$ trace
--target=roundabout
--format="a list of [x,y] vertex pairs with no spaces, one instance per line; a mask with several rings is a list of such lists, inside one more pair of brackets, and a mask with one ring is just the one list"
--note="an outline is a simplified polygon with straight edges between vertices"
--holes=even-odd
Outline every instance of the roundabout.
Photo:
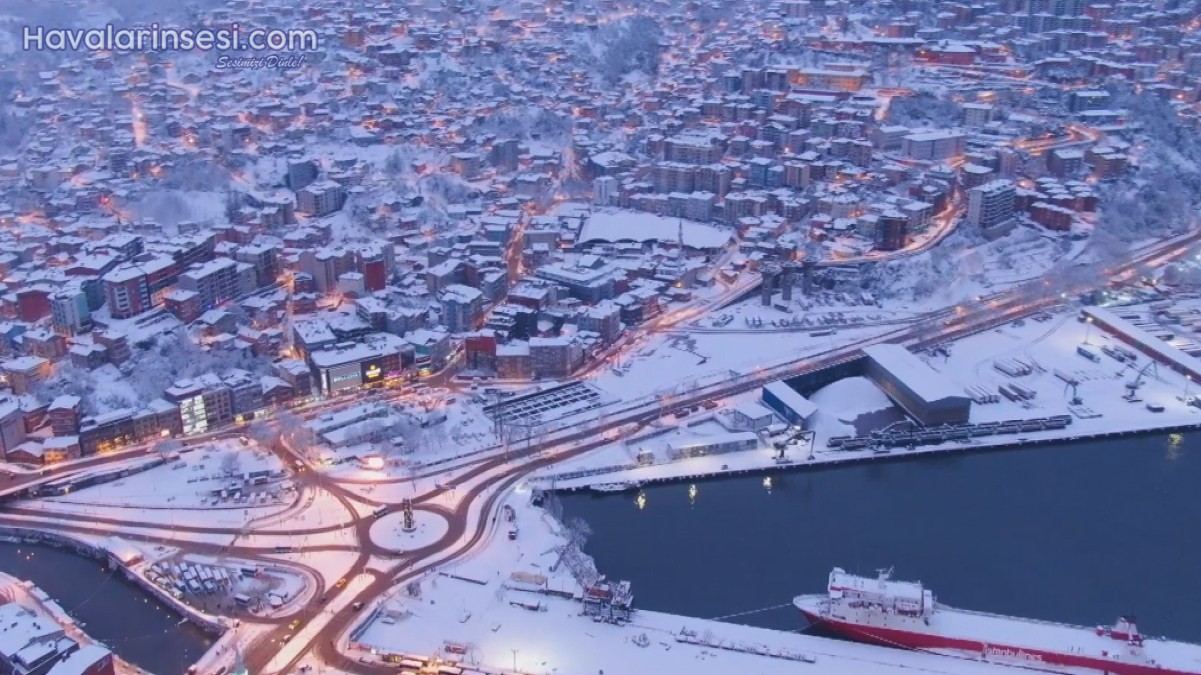
[[449,525],[445,517],[439,514],[427,511],[412,511],[412,528],[406,528],[406,514],[401,510],[381,517],[370,527],[370,540],[378,546],[393,552],[404,552],[436,543],[449,530]]

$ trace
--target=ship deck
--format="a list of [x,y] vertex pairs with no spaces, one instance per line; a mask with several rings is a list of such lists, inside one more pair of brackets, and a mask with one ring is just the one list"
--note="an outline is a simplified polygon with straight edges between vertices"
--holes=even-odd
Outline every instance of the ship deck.
[[[1100,659],[1105,651],[1112,657],[1119,653],[1118,662],[1136,662],[1126,642],[1099,635],[1091,628],[1047,621],[1006,616],[937,605],[928,625],[920,618],[872,613],[843,608],[845,615],[856,623],[872,626],[931,635],[937,635],[995,645],[1057,653],[1068,653]],[[1144,636],[1143,651],[1156,665],[1173,670],[1201,673],[1201,645]],[[799,596],[795,601],[798,607],[817,613],[826,595]]]

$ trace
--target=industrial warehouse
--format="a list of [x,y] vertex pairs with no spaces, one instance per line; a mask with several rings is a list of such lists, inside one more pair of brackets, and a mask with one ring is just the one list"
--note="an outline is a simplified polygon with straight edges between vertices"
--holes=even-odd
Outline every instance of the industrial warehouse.
[[925,426],[948,424],[960,424],[968,422],[972,401],[943,376],[935,371],[904,347],[892,344],[866,346],[863,350],[866,357],[865,372],[889,397],[909,415]]

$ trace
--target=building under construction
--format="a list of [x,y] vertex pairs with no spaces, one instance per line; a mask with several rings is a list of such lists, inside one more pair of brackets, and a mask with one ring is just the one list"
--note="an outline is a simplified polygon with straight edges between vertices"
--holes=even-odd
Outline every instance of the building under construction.
[[614,622],[624,622],[629,621],[633,611],[632,605],[633,597],[630,581],[609,582],[603,575],[597,581],[585,587],[582,598],[583,610],[585,615],[596,617],[599,620]]

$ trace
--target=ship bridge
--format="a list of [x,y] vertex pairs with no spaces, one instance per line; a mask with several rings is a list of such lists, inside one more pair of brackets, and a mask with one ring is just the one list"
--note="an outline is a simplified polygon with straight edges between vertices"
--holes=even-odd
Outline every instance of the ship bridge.
[[899,581],[891,579],[891,570],[881,570],[879,576],[874,579],[847,573],[840,568],[835,568],[830,575],[828,590],[830,599],[854,605],[872,606],[907,615],[926,616],[934,609],[934,600],[932,592],[925,589],[920,582]]

